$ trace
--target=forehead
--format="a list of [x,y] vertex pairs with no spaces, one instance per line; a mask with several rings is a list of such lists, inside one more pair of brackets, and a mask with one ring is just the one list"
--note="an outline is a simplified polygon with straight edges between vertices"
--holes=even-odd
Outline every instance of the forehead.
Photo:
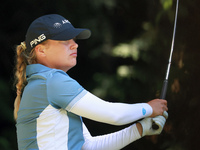
[[59,47],[70,45],[70,44],[72,40],[61,41],[59,40],[47,40],[45,46],[47,46],[49,48],[53,47],[54,50],[56,47],[58,48]]
[[55,44],[66,43],[70,41],[71,40],[64,40],[66,41],[58,40],[49,40],[51,39],[47,40],[47,43],[50,44]]
[[60,42],[56,40],[52,40],[48,39],[47,42],[47,44],[56,44]]
[[60,42],[61,41],[53,40],[47,39],[49,40],[47,40],[43,43],[42,44],[48,47],[48,48],[54,46],[58,46]]

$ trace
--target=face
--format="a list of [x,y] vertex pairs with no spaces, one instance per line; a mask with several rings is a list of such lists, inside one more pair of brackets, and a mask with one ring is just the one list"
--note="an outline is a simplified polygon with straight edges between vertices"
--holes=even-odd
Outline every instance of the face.
[[48,40],[46,44],[44,45],[43,50],[42,58],[41,58],[40,62],[46,66],[51,68],[60,69],[66,72],[70,69],[76,65],[77,61],[77,52],[78,44],[72,39],[70,40],[64,41]]

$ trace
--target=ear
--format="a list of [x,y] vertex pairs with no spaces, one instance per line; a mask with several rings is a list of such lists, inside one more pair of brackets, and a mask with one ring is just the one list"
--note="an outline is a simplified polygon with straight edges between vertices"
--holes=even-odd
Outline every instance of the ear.
[[40,57],[45,57],[46,55],[45,50],[46,52],[45,47],[45,46],[40,44],[35,47],[36,55]]

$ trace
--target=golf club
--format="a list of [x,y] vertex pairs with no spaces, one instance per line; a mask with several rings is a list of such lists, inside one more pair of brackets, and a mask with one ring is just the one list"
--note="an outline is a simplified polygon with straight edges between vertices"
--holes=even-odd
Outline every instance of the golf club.
[[[161,99],[165,99],[166,93],[167,92],[168,80],[170,69],[172,57],[174,46],[175,34],[176,30],[177,18],[178,10],[179,0],[177,0],[176,6],[176,10],[174,23],[173,36],[172,40],[171,49],[169,60],[167,69],[166,76],[164,80],[161,93],[160,98]],[[152,127],[155,131],[156,130],[160,127],[154,122],[153,122]]]

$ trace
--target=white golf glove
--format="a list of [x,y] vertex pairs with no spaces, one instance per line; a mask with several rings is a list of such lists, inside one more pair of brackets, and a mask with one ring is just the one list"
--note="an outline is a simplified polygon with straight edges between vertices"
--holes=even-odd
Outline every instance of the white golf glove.
[[[165,124],[166,120],[168,117],[168,113],[166,111],[162,114],[165,116],[157,116],[153,118],[144,118],[143,120],[139,121],[141,123],[143,130],[142,137],[146,135],[157,135],[161,133]],[[152,127],[152,123],[154,122],[160,127],[156,130],[155,131]]]

